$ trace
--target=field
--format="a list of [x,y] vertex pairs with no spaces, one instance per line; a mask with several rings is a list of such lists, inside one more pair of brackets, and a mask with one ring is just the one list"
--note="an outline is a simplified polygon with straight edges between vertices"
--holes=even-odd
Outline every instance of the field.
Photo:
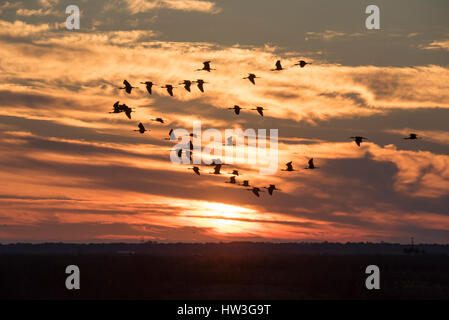
[[[167,250],[165,254],[160,252],[94,253],[60,253],[56,254],[0,253],[0,299],[180,299],[373,299],[447,299],[449,295],[449,255],[444,254],[422,255],[388,254],[341,254],[297,253],[284,250],[279,253],[241,252],[211,252],[197,253]],[[366,290],[365,285],[365,268],[372,264],[379,266],[381,274],[381,290]],[[65,285],[65,267],[74,264],[80,268],[81,278],[81,290],[66,290]]]

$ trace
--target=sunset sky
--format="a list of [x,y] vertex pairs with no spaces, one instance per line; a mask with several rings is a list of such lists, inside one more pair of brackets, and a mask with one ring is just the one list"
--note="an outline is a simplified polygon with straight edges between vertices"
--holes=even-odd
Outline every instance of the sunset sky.
[[[387,241],[408,243],[413,235],[416,242],[449,243],[449,2],[445,0],[349,1],[313,0],[156,0],[38,0],[1,1],[0,9],[0,243],[49,241],[96,242],[153,240],[162,242],[251,241]],[[189,165],[172,165],[169,155],[174,143],[166,140],[170,128],[184,128],[190,132],[194,121],[201,120],[204,129],[279,129],[279,169],[275,175],[262,176],[256,166],[246,164],[225,166],[220,177],[209,174],[213,167],[201,166],[201,176],[196,176]],[[269,196],[265,189],[259,199],[243,187],[225,183],[233,169],[240,170],[239,183],[244,179],[261,188],[274,183],[280,190]],[[192,86],[191,94],[181,87],[175,88],[173,98],[160,86],[200,78],[206,81],[204,94]],[[66,6],[76,4],[81,9],[81,29],[69,31],[65,28]],[[380,8],[381,30],[365,29],[365,7],[376,3]],[[124,114],[109,114],[116,100],[136,109],[130,121]],[[129,95],[119,88],[125,78],[138,88]],[[209,73],[196,71],[208,59],[216,70]],[[134,131],[140,121],[152,131],[142,135]],[[287,69],[280,72],[270,72],[278,58]],[[249,72],[258,75],[255,86],[243,79]],[[349,136],[369,137],[359,148]],[[267,109],[263,118],[250,109],[260,105]],[[313,157],[318,170],[304,170],[308,160]],[[156,82],[150,97],[142,81]],[[287,161],[293,161],[294,172],[281,171]],[[238,117],[229,109],[235,105],[245,108]],[[424,139],[403,140],[412,131]],[[304,68],[293,65],[299,60],[313,62]],[[163,125],[149,120],[158,116],[169,122]]]

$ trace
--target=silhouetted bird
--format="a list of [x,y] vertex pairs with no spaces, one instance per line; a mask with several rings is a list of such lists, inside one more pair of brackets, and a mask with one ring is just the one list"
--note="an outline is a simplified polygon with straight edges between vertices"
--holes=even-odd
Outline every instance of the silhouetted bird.
[[350,139],[354,139],[355,143],[360,147],[360,145],[363,141],[364,139],[367,140],[369,139],[361,136],[353,136],[355,137],[350,137]]
[[296,171],[293,169],[292,162],[291,160],[290,162],[286,163],[286,167],[288,168],[284,169],[281,169],[281,171]]
[[210,173],[213,174],[217,175],[221,174],[220,172],[222,165],[223,164],[216,164],[214,168],[214,172]]
[[164,124],[164,120],[161,118],[154,118],[156,119],[151,119],[151,121],[159,122],[163,124]]
[[202,69],[197,69],[197,71],[206,71],[210,72],[211,70],[215,70],[217,69],[212,69],[210,66],[211,61],[206,61],[202,63],[204,64],[202,65],[204,65]]
[[113,111],[111,112],[108,113],[119,113],[123,112],[123,111],[120,104],[119,105],[119,101],[118,101],[114,103],[113,107]]
[[130,108],[125,104],[124,104],[121,106],[126,115],[130,120],[131,118],[131,113],[133,112],[131,108]]
[[170,96],[173,96],[173,88],[175,88],[171,85],[168,84],[160,88],[166,88],[168,93],[169,93]]
[[246,189],[252,191],[254,195],[257,195],[255,196],[259,197],[259,192],[264,192],[262,191],[257,187],[253,187],[252,189]]
[[234,106],[233,108],[229,108],[227,109],[234,110],[235,114],[238,115],[240,114],[240,110],[244,109],[238,106],[239,105],[234,105]]
[[191,92],[191,87],[192,81],[188,80],[184,80],[181,84],[180,82],[180,85],[184,85],[184,88],[189,92]]
[[281,62],[282,61],[278,60],[275,65],[275,69],[271,69],[271,71],[280,71],[284,70],[281,64]]
[[124,79],[123,84],[126,86],[118,89],[123,89],[129,94],[131,94],[133,88],[138,88],[136,87],[131,86],[131,85],[126,79],[125,81]]
[[305,169],[315,169],[319,167],[315,167],[314,162],[312,157],[308,162],[308,167],[305,167]]
[[236,180],[235,176],[231,176],[233,177],[230,177],[230,181],[228,181],[225,183],[236,184]]
[[155,85],[153,82],[149,81],[145,82],[141,82],[141,84],[145,84],[146,86],[146,88],[149,94],[151,95],[152,93],[152,86]]
[[263,109],[265,108],[259,106],[259,107],[254,108],[256,109],[252,109],[250,110],[255,110],[262,116],[264,116],[263,111],[267,109]]
[[205,80],[199,79],[195,81],[197,83],[197,87],[198,87],[200,91],[204,93],[204,84],[207,82],[203,81]]
[[150,131],[150,130],[145,129],[144,125],[141,123],[140,122],[138,126],[139,128],[140,129],[136,130],[133,131],[137,131],[141,133],[142,134],[146,132],[146,131]]
[[194,173],[198,175],[200,175],[200,171],[199,167],[195,166],[192,168],[189,169],[193,169]]
[[301,60],[296,64],[294,65],[298,65],[302,68],[306,66],[308,64],[312,64],[310,63],[309,63],[303,60]]
[[268,190],[269,195],[272,195],[274,190],[279,190],[280,192],[280,189],[277,189],[275,185],[274,184],[270,184],[270,186],[268,187],[263,187]]
[[174,134],[174,130],[172,128],[169,132],[169,138],[165,138],[165,140],[176,140],[176,138]]
[[243,79],[247,79],[252,83],[255,85],[255,79],[258,78],[260,78],[255,75],[255,74],[250,73],[248,77],[243,78]]
[[420,139],[417,134],[413,133],[411,133],[410,132],[409,137],[405,137],[404,139],[408,139],[413,140]]
[[249,180],[244,180],[242,184],[239,184],[242,186],[247,187],[251,186],[249,184]]
[[233,170],[231,174],[234,175],[239,176],[239,174],[238,170]]

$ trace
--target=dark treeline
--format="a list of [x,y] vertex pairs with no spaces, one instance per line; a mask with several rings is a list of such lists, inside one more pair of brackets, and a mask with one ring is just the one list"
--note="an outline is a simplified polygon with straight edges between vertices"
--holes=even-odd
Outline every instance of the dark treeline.
[[215,254],[219,253],[236,254],[381,254],[392,255],[405,254],[438,255],[449,255],[449,245],[435,244],[426,244],[406,245],[394,243],[332,243],[328,242],[316,243],[278,243],[246,242],[214,243],[168,243],[146,242],[144,243],[105,243],[101,244],[47,243],[38,244],[22,243],[0,245],[0,254],[166,254],[170,255],[177,254]]

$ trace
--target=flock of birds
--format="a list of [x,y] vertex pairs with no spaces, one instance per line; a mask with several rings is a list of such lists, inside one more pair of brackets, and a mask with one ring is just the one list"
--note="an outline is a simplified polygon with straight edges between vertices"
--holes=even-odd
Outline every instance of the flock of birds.
[[[247,187],[255,196],[259,197],[262,190],[258,187],[250,185],[249,180],[245,180],[241,183],[237,183],[236,177],[240,175],[238,170],[234,170],[228,174],[231,175],[226,183]],[[204,86],[207,82],[202,79],[198,79],[194,81],[190,80],[185,80],[178,84],[183,86],[186,91],[191,92],[191,88],[192,84],[196,84],[199,90],[204,94]],[[124,113],[130,120],[133,109],[118,101],[113,104],[113,114]],[[208,166],[214,166],[214,171],[208,174],[221,175],[221,171],[223,164],[220,159],[213,159],[212,163]],[[134,87],[126,80],[123,81],[124,87],[118,88],[124,90],[127,94],[131,94],[133,89],[138,89],[138,87]],[[140,82],[145,85],[147,92],[152,96],[153,86],[157,85],[151,81]],[[171,84],[167,84],[160,87],[165,89],[172,98],[174,95],[173,89],[178,87]],[[204,61],[203,68],[195,70],[210,72],[217,69],[211,69],[211,61]],[[369,139],[362,136],[354,136],[350,138],[360,147],[362,142]],[[255,79],[260,79],[254,73],[250,73],[242,79],[248,79],[254,85],[256,85]],[[273,183],[267,187],[263,187],[271,196],[275,190],[280,191]],[[313,157],[311,158],[304,169],[313,170],[319,168],[315,166]],[[293,167],[293,162],[291,161],[285,164],[286,168],[280,170],[289,172],[296,171]],[[140,122],[136,131],[142,134],[151,130],[147,128]],[[281,71],[286,69],[282,65],[279,59],[275,64],[275,68],[270,71]],[[189,150],[185,150],[186,155],[192,160],[193,148],[193,144],[190,140],[189,146]],[[263,111],[268,110],[258,106],[250,110],[256,110],[260,116],[264,116]],[[300,59],[295,65],[303,68],[310,63]],[[404,138],[411,140],[421,139],[416,133],[410,133],[409,136]],[[234,107],[228,109],[233,110],[237,116],[243,108],[235,104]],[[197,166],[189,168],[197,175],[201,175],[201,169]],[[169,137],[164,140],[177,140],[173,133],[173,128],[169,133]],[[164,118],[155,118],[150,120],[164,124]],[[175,151],[180,159],[184,149],[179,149]],[[232,137],[229,137],[230,140],[225,145],[233,145]],[[196,136],[191,132],[190,137]]]

